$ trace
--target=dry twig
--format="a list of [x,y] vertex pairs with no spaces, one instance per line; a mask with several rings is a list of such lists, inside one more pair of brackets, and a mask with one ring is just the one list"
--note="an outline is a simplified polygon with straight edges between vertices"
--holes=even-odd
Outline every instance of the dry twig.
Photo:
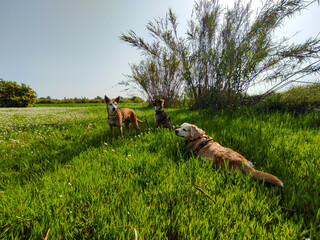
[[50,228],[49,228],[44,239],[45,240],[49,239],[48,238],[49,232],[50,232]]
[[208,198],[221,208],[227,213],[230,215],[230,212],[222,206],[219,204],[211,197],[207,194],[199,187],[192,182],[190,180],[190,184],[196,189],[202,193]]
[[125,226],[119,226],[119,228],[124,227],[126,228],[124,229],[129,229],[127,228],[132,229],[133,229],[135,234],[135,240],[138,240],[138,234],[137,230],[133,227],[127,225]]

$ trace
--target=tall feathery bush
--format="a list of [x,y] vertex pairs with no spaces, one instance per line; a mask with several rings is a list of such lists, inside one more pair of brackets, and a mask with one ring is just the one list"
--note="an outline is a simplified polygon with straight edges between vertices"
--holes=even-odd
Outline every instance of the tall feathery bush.
[[[194,106],[223,108],[237,106],[246,94],[249,87],[262,82],[273,83],[273,87],[265,95],[286,85],[314,73],[319,73],[320,67],[319,53],[320,49],[320,41],[318,37],[311,38],[300,44],[289,44],[289,38],[277,39],[274,35],[274,31],[287,19],[318,1],[282,0],[275,2],[268,0],[264,1],[263,6],[257,13],[253,11],[251,0],[247,3],[242,0],[237,0],[232,8],[225,8],[216,0],[200,0],[195,3],[191,18],[188,22],[188,29],[184,37],[180,37],[178,33],[178,23],[176,15],[170,9],[164,18],[160,18],[148,23],[146,27],[151,36],[152,41],[148,42],[133,31],[121,35],[120,39],[143,52],[147,60],[142,62],[138,65],[133,65],[133,74],[129,75],[129,79],[126,83],[133,83],[144,92],[149,95],[155,82],[163,85],[167,79],[163,78],[166,68],[157,68],[157,72],[149,65],[165,66],[165,57],[170,56],[178,66],[174,68],[175,72],[175,80],[180,83],[181,88],[185,87]],[[182,94],[179,88],[178,94]]]

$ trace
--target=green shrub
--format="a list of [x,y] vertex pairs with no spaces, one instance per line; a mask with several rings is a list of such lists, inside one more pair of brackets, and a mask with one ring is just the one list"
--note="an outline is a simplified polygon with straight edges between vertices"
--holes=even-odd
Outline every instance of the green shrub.
[[103,103],[104,101],[104,100],[96,98],[92,99],[91,100],[90,98],[89,103]]
[[122,98],[120,99],[120,103],[143,103],[144,101],[144,100],[137,96],[134,96],[130,98]]
[[272,94],[267,97],[267,98],[260,100],[259,96],[256,96],[252,97],[253,99],[250,104],[255,104],[254,107],[254,109],[264,112],[270,112],[280,110],[284,109],[283,108],[280,101],[281,97],[281,93],[272,93]]
[[303,87],[296,87],[282,94],[281,101],[286,110],[288,111],[303,112],[317,108],[320,106],[320,84],[313,84]]
[[20,85],[15,82],[9,81],[5,81],[2,79],[0,79],[0,107],[29,107],[34,105],[36,101],[36,92],[33,90],[28,86],[23,83]]
[[36,101],[37,104],[55,104],[57,100],[55,99],[51,99],[49,96],[45,98],[44,97],[38,98]]
[[255,106],[255,108],[261,111],[268,111],[266,112],[275,111],[289,112],[302,113],[307,112],[320,107],[320,84],[319,83],[315,84],[311,84],[306,86],[301,86],[295,87],[285,92],[281,93],[274,93],[259,102]]
[[129,99],[134,103],[140,103],[144,102],[144,100],[137,96],[134,96]]

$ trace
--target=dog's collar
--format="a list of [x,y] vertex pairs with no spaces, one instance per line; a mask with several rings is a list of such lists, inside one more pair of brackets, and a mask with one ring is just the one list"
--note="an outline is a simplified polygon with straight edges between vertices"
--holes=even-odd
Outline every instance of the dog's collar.
[[124,119],[124,115],[123,111],[119,108],[120,113],[121,111],[122,119]]
[[160,114],[165,111],[164,108],[160,107],[162,108],[156,109],[155,108],[156,115]]
[[216,141],[212,138],[208,136],[204,135],[203,135],[198,138],[190,140],[187,142],[188,144],[195,141],[200,139],[204,138],[206,139],[199,144],[199,145],[193,153],[195,154],[193,155],[197,155],[200,150],[209,143],[211,142],[215,142]]
[[108,116],[112,118],[116,117],[117,113],[116,115],[116,111],[115,114],[109,114],[111,113],[107,114],[110,115]]
[[[115,114],[109,114],[111,113],[108,114],[110,118],[116,118],[117,116],[117,111],[115,111]],[[122,116],[122,119],[124,119],[124,115],[123,111],[119,108],[120,109],[116,109],[119,110]]]
[[186,143],[188,144],[197,140],[201,139],[203,136],[203,135],[195,139],[187,140]]

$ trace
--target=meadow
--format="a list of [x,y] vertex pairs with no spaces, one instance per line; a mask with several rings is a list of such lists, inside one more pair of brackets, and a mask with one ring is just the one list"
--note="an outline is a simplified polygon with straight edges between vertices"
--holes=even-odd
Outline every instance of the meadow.
[[319,133],[320,119],[319,111],[298,115],[277,112],[265,114],[243,109],[228,111],[176,109],[166,109],[174,125],[186,122],[196,124],[221,144],[237,151],[253,162],[257,169],[276,175],[285,183],[283,188],[271,186],[246,175],[215,168],[210,161],[195,157],[185,150],[185,144],[169,130],[154,129],[154,110],[143,104],[124,105],[134,109],[141,120],[148,119],[148,124],[140,124],[143,133],[124,131],[124,138],[119,138],[119,131],[115,129],[115,138],[111,138],[108,126],[105,105],[74,106],[56,105],[52,107],[43,106],[32,108],[0,108],[0,239],[137,239],[222,239],[320,239],[320,137]]

